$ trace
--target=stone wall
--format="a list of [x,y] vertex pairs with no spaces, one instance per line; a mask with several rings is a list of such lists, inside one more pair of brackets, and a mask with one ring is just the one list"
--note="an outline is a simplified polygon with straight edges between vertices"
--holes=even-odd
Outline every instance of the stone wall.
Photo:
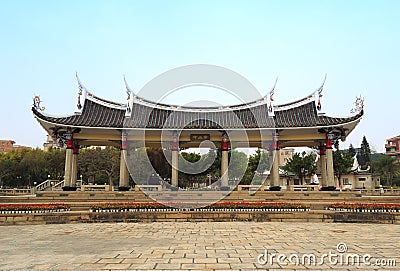
[[122,222],[130,222],[134,223],[141,222],[212,222],[248,221],[265,222],[341,222],[364,223],[381,223],[400,224],[400,214],[396,213],[362,213],[340,212],[320,210],[314,211],[292,212],[263,212],[259,211],[239,212],[203,212],[196,211],[154,212],[90,212],[86,211],[80,212],[66,212],[54,213],[32,214],[0,214],[0,225],[39,224],[54,224],[77,223]]

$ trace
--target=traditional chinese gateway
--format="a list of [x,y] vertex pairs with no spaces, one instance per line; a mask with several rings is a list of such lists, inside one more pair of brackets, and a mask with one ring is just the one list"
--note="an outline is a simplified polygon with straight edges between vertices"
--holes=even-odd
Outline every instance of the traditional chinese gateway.
[[[60,144],[66,144],[66,150],[64,190],[76,190],[77,170],[77,157],[81,146],[115,146],[121,148],[119,190],[129,190],[129,172],[126,164],[127,140],[135,143],[136,137],[129,131],[142,131],[145,135],[146,146],[164,146],[169,143],[172,154],[172,168],[171,185],[178,187],[178,157],[180,148],[198,147],[201,140],[210,140],[222,151],[221,168],[221,186],[228,186],[228,152],[231,146],[240,147],[255,147],[269,149],[274,156],[271,172],[270,190],[280,190],[281,182],[279,175],[279,149],[285,147],[319,147],[322,190],[335,190],[332,148],[340,140],[344,141],[360,121],[363,115],[363,107],[360,103],[351,117],[336,117],[326,116],[322,111],[321,100],[324,83],[316,91],[302,99],[290,103],[279,105],[273,105],[273,90],[265,98],[239,105],[219,107],[188,107],[162,104],[144,99],[134,94],[127,85],[128,103],[117,103],[100,98],[87,91],[78,79],[79,87],[79,94],[76,113],[62,117],[55,117],[43,112],[39,98],[35,97],[32,110],[35,117],[50,136]],[[265,135],[271,135],[267,148]],[[243,133],[236,134],[231,131],[240,131]]]

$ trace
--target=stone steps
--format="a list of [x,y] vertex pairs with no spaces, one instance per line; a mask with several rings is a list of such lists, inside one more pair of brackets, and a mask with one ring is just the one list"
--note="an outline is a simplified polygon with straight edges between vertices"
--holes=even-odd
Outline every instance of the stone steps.
[[[386,203],[400,203],[400,197],[396,196],[366,196],[356,192],[323,192],[319,191],[299,192],[286,191],[280,192],[261,191],[250,195],[248,191],[233,191],[226,197],[221,199],[216,196],[222,196],[221,192],[213,191],[209,195],[208,192],[200,193],[197,191],[179,191],[179,192],[161,192],[148,193],[152,196],[160,196],[168,201],[202,202],[206,204],[217,201],[247,201],[252,202],[256,201],[281,202],[298,202],[310,205],[312,210],[323,210],[328,204],[336,202],[356,202],[365,203],[369,202]],[[72,210],[83,211],[88,210],[92,204],[100,202],[147,202],[154,201],[141,191],[113,192],[69,192],[43,191],[31,196],[0,196],[0,203],[49,203],[53,202],[66,203],[70,205]],[[179,193],[179,198],[175,197]]]

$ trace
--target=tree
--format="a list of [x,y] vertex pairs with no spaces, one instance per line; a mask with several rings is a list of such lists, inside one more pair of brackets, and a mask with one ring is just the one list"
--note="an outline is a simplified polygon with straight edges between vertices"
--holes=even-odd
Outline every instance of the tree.
[[249,157],[246,172],[242,179],[241,184],[246,185],[250,185],[253,181],[253,184],[259,184],[259,182],[262,182],[262,178],[260,176],[266,171],[270,170],[270,165],[269,156],[268,152],[261,151],[260,149],[257,149],[255,153]]
[[46,153],[42,150],[38,148],[24,152],[22,152],[23,156],[22,160],[19,164],[19,172],[25,181],[25,185],[31,187],[35,181],[38,184],[46,180],[47,176],[46,168]]
[[236,150],[231,150],[230,153],[229,167],[228,169],[229,175],[229,179],[237,181],[238,180],[242,179],[246,171],[248,164],[248,159],[246,154],[242,152],[240,152]]
[[3,187],[4,185],[4,180],[6,180],[6,178],[14,174],[15,170],[17,164],[15,160],[10,157],[10,155],[4,153],[0,153],[0,187]]
[[164,150],[160,147],[151,147],[146,149],[148,158],[150,160],[151,164],[155,171],[156,172],[152,171],[152,173],[157,173],[162,179],[170,178],[172,173],[172,167],[170,166],[168,161],[172,161],[172,152],[169,150]]
[[50,179],[57,179],[63,176],[64,176],[65,164],[65,149],[58,149],[50,148],[46,154],[46,170],[48,175],[50,175]]
[[120,158],[120,150],[114,147],[106,147],[105,149],[101,150],[100,155],[99,163],[98,166],[100,170],[100,172],[102,172],[107,176],[108,182],[111,185],[115,184],[115,181],[117,181],[119,176]]
[[[189,186],[194,183],[198,183],[199,182],[199,178],[202,172],[199,175],[199,171],[201,167],[201,162],[198,161],[200,161],[202,157],[200,154],[191,152],[181,152],[181,154],[182,158],[178,160],[178,165],[180,178],[184,183],[181,184],[184,186]],[[192,173],[198,173],[196,174],[190,174]]]
[[312,153],[308,154],[304,151],[300,154],[301,153],[295,153],[292,158],[289,159],[286,164],[281,168],[285,170],[285,171],[292,172],[298,176],[302,184],[304,183],[304,179],[307,174],[308,173],[315,172],[316,170],[315,160],[316,156]]
[[0,167],[1,185],[9,187],[21,187],[26,185],[25,178],[22,173],[24,173],[24,169],[21,165],[21,162],[25,154],[31,150],[27,149],[23,149],[21,150],[14,150],[8,153],[1,154],[0,159]]
[[391,186],[393,185],[393,181],[394,177],[396,177],[400,175],[400,165],[396,159],[396,158],[388,156],[383,156],[377,160],[373,163],[373,167],[376,172],[381,174],[386,185]]
[[356,155],[356,151],[352,144],[349,145],[348,154],[352,157],[354,157]]
[[83,149],[80,154],[78,158],[78,166],[80,174],[85,178],[89,180],[94,183],[106,183],[113,184],[119,175],[120,151],[113,147],[107,147],[103,149],[97,147],[95,148]]
[[146,185],[150,177],[154,172],[153,168],[148,157],[147,151],[145,147],[139,148],[133,148],[129,150],[126,159],[127,164],[134,183],[140,185]]
[[341,176],[350,172],[353,162],[353,157],[355,157],[350,154],[350,150],[346,152],[341,150],[337,150],[333,152],[333,165],[335,173],[338,178],[339,182],[339,187],[343,186],[342,185],[341,180]]
[[365,136],[364,135],[362,141],[361,145],[360,152],[358,156],[358,160],[360,165],[365,168],[366,166],[370,165],[371,159],[371,150],[368,142]]

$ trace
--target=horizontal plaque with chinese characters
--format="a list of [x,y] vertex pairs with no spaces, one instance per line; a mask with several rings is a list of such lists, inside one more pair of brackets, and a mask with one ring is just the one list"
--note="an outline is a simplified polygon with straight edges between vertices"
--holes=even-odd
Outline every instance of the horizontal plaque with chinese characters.
[[193,142],[201,142],[206,140],[210,140],[210,134],[191,134],[190,136],[190,140]]

